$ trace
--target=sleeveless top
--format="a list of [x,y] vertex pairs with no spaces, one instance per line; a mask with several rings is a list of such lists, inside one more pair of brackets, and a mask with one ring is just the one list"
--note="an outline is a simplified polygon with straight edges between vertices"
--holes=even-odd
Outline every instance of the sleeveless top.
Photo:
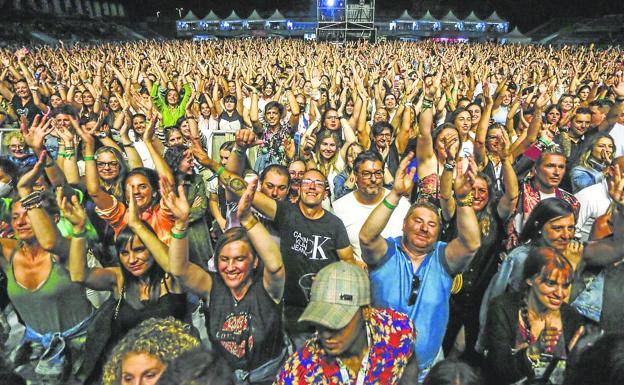
[[50,256],[51,262],[51,268],[48,277],[37,289],[31,290],[24,287],[16,281],[13,264],[13,259],[19,247],[18,245],[13,251],[10,258],[8,270],[6,275],[7,281],[7,294],[24,323],[40,334],[44,334],[52,332],[63,332],[78,324],[89,316],[92,312],[92,307],[86,296],[85,288],[79,283],[72,282],[68,271]]
[[130,330],[138,325],[143,321],[152,318],[165,318],[172,316],[177,319],[183,321],[185,321],[187,300],[185,293],[178,294],[176,293],[171,293],[165,281],[165,288],[168,293],[160,297],[155,301],[150,304],[147,300],[142,302],[145,306],[140,309],[135,309],[127,302],[123,296],[120,302],[118,315],[116,319],[116,330],[120,337],[124,335]]
[[233,131],[238,130],[244,127],[244,121],[242,117],[237,110],[234,110],[231,116],[224,110],[219,116],[218,121],[218,129],[221,131]]
[[284,347],[283,330],[281,318],[282,310],[282,303],[276,304],[263,287],[262,273],[257,273],[253,276],[254,281],[242,300],[238,302],[234,299],[229,289],[218,274],[212,272],[213,286],[210,295],[210,306],[206,311],[206,325],[213,347],[221,356],[225,357],[231,368],[235,370],[240,369],[249,371],[258,367],[279,355]]

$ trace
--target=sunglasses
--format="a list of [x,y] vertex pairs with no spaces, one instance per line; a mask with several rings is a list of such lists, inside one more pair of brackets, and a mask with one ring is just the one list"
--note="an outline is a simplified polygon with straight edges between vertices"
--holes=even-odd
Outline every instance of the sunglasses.
[[415,305],[416,301],[418,297],[421,282],[418,276],[414,275],[412,280],[411,289],[410,295],[408,301],[408,305],[411,306]]

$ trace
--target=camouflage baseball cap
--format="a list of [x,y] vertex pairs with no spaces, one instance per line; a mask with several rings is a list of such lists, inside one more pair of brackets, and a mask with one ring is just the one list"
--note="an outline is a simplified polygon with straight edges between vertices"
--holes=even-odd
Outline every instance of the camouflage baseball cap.
[[314,279],[311,290],[310,302],[299,319],[299,322],[310,322],[324,326],[331,329],[341,329],[349,323],[360,307],[371,303],[370,294],[370,282],[366,271],[356,265],[345,262],[335,262],[321,269]]

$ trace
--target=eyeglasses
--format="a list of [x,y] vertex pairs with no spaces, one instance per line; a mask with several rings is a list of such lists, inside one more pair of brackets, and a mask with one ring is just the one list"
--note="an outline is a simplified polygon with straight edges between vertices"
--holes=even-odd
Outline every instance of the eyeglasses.
[[119,162],[115,161],[107,162],[101,162],[99,161],[95,163],[98,168],[105,168],[109,167],[112,168],[116,168],[119,166]]
[[330,116],[326,116],[326,119],[331,120],[337,120],[340,118],[336,115],[332,115]]
[[410,296],[409,295],[408,304],[409,306],[413,306],[416,302],[417,298],[418,298],[419,290],[421,283],[419,277],[416,275],[414,275],[412,280]]
[[325,184],[325,181],[308,179],[302,179],[301,182],[302,186],[313,186],[317,188],[324,188]]
[[20,149],[24,149],[25,147],[25,145],[21,144],[17,144],[15,145],[9,145],[8,148],[12,150]]
[[373,172],[369,171],[362,171],[360,172],[360,176],[365,179],[370,179],[374,176],[376,179],[380,179],[383,178],[383,172],[382,170],[378,170]]
[[392,134],[390,133],[381,133],[375,136],[379,137],[383,137],[390,138],[392,137]]

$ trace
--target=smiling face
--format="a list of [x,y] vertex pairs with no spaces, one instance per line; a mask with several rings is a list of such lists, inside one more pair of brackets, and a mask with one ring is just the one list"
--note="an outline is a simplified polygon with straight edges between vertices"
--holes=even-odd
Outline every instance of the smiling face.
[[415,207],[404,220],[403,225],[403,241],[409,248],[419,252],[429,252],[437,240],[439,233],[439,219],[438,214],[426,207]]
[[266,113],[264,115],[265,120],[270,127],[276,127],[279,125],[280,115],[279,110],[277,107],[273,107],[264,112]]
[[120,108],[120,103],[116,96],[111,96],[109,99],[109,106],[112,111],[118,111]]
[[469,111],[464,110],[457,115],[454,120],[454,125],[459,131],[462,135],[462,137],[466,136],[470,130],[472,123],[472,117]]
[[14,137],[10,139],[8,146],[9,151],[11,155],[18,159],[22,159],[26,157],[27,157],[26,149],[26,145],[24,141],[19,139],[18,137]]
[[148,179],[144,175],[138,174],[134,174],[129,177],[126,180],[125,188],[126,192],[126,199],[129,200],[130,198],[130,191],[132,191],[137,204],[139,209],[143,209],[148,208],[154,197],[155,192]]
[[384,99],[384,104],[387,109],[391,109],[395,108],[397,104],[396,101],[396,97],[392,94],[388,94]]
[[252,271],[257,266],[258,262],[253,256],[250,248],[247,242],[241,240],[237,240],[229,243],[222,247],[219,253],[217,269],[221,277],[228,288],[235,291],[247,284],[251,278]]
[[373,118],[373,122],[376,123],[384,121],[388,121],[389,117],[389,115],[386,109],[382,108],[378,108],[375,112]]
[[472,207],[475,212],[479,212],[485,208],[489,201],[489,195],[488,184],[486,180],[480,177],[476,177],[474,182],[472,192],[473,190],[473,195],[474,199]]
[[136,134],[141,135],[145,132],[146,126],[146,122],[145,117],[141,115],[137,115],[132,118],[132,126]]
[[567,112],[571,110],[574,106],[574,100],[572,97],[568,96],[565,97],[560,100],[561,109],[565,112]]
[[177,91],[172,89],[170,91],[169,89],[166,95],[166,100],[169,105],[175,105],[177,104],[179,99],[179,95]]
[[82,102],[84,106],[88,106],[89,107],[94,105],[95,101],[95,100],[92,93],[89,91],[87,91],[85,90],[82,95]]
[[532,302],[542,309],[546,309],[552,311],[556,311],[560,309],[562,304],[569,294],[571,285],[571,278],[569,272],[564,270],[556,269],[545,277],[541,274],[534,278],[526,281],[530,285],[529,295],[533,300]]
[[471,117],[471,121],[472,125],[474,125],[478,123],[481,117],[482,112],[480,107],[477,105],[472,104],[474,105],[471,105],[466,108],[469,113],[470,113]]
[[190,149],[189,149],[185,151],[184,158],[183,158],[178,166],[178,171],[183,174],[192,175],[193,175],[194,171],[194,158]]
[[604,137],[597,140],[593,146],[591,153],[591,157],[599,161],[609,163],[611,162],[614,150],[614,145],[613,140],[608,137]]
[[151,354],[139,352],[127,353],[122,363],[121,372],[121,385],[155,385],[166,369],[166,365],[159,359]]
[[27,211],[22,205],[21,202],[18,201],[13,204],[12,208],[11,219],[11,226],[14,230],[17,237],[20,240],[26,241],[34,239],[34,232],[31,223],[30,219],[28,218]]
[[19,97],[24,99],[29,98],[31,94],[28,85],[25,81],[18,81],[15,85],[15,94]]
[[300,191],[300,203],[308,207],[312,208],[320,206],[326,195],[325,187],[326,179],[323,174],[315,170],[310,170],[305,173],[302,180]]
[[327,161],[331,160],[335,156],[337,152],[337,146],[336,142],[334,138],[330,136],[323,139],[320,144],[319,148],[319,152],[322,158]]
[[111,182],[119,176],[120,169],[120,165],[118,160],[112,152],[100,152],[97,157],[96,165],[98,173],[101,179],[107,182]]
[[146,273],[154,263],[154,260],[146,247],[142,242],[138,236],[133,236],[123,249],[119,251],[119,258],[123,267],[135,277],[139,277]]
[[557,250],[564,251],[570,242],[574,238],[575,232],[575,219],[573,213],[567,216],[555,218],[543,225],[542,232],[542,237],[545,243]]
[[590,126],[591,122],[591,114],[580,113],[576,113],[572,120],[571,129],[570,133],[577,137],[583,136]]

